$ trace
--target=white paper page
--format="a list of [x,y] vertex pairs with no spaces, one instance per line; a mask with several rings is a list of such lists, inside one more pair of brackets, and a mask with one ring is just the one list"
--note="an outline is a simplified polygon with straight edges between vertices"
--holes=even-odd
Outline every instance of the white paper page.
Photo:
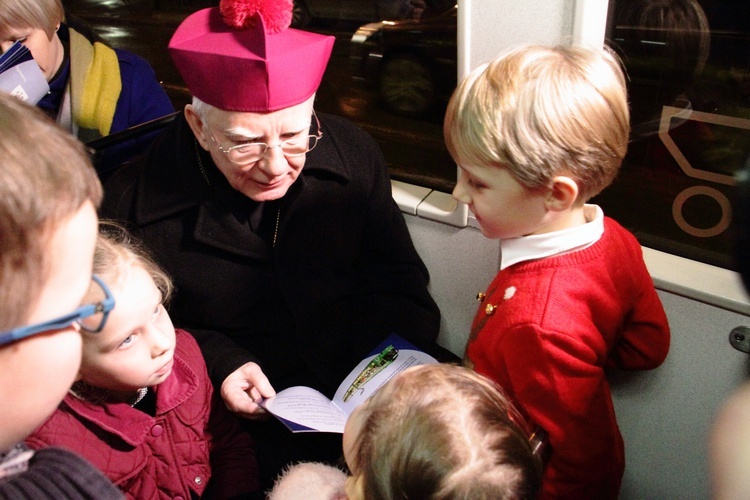
[[30,104],[36,104],[49,91],[49,87],[37,63],[32,58],[32,60],[21,63],[0,74],[0,89]]
[[344,403],[344,397],[347,391],[362,371],[377,356],[371,356],[362,360],[342,383],[333,398],[333,404],[339,407],[347,417],[359,405],[365,401],[372,394],[394,376],[410,367],[414,366],[437,363],[433,357],[421,351],[408,349],[399,349],[398,355],[394,361],[380,372],[371,378],[358,389],[354,390],[350,398]]
[[264,405],[268,411],[286,420],[323,432],[334,432],[343,433],[346,422],[347,416],[321,393],[311,388],[299,386],[291,387],[280,392],[274,397],[264,401]]

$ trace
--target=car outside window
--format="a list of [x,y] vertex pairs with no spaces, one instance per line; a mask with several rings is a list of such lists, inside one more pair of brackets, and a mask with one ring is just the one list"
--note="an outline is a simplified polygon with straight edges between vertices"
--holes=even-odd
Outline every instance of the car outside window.
[[[448,100],[456,85],[457,63],[456,27],[457,9],[454,2],[419,0],[391,2],[371,0],[354,2],[368,5],[353,13],[348,10],[337,18],[335,4],[346,4],[346,1],[296,0],[296,5],[309,5],[301,16],[305,29],[336,35],[334,52],[318,96],[318,109],[347,117],[371,133],[381,145],[393,179],[450,192],[455,184],[456,167],[445,147],[442,132],[442,121]],[[320,4],[328,4],[325,10]]]

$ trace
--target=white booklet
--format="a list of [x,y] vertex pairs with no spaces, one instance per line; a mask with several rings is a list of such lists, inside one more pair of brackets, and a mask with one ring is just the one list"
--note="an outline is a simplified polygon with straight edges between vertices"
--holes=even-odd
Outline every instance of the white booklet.
[[0,90],[10,94],[30,104],[35,104],[45,96],[49,90],[49,86],[40,68],[26,46],[16,41],[10,49],[0,56]]
[[308,387],[298,386],[288,388],[278,393],[275,397],[264,399],[260,404],[293,432],[322,432],[343,433],[347,418],[351,412],[394,376],[412,366],[437,363],[436,359],[420,350],[402,338],[396,335],[391,335],[355,367],[340,385],[332,401],[317,390]]

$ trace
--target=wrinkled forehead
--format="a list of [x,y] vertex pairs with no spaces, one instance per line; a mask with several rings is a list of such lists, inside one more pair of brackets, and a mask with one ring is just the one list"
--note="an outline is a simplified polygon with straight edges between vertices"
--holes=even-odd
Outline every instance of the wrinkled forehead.
[[239,135],[254,136],[261,136],[274,132],[287,132],[301,130],[310,126],[313,107],[313,98],[304,102],[288,108],[268,113],[228,111],[213,107],[209,108],[206,117],[212,125],[219,128],[222,132]]

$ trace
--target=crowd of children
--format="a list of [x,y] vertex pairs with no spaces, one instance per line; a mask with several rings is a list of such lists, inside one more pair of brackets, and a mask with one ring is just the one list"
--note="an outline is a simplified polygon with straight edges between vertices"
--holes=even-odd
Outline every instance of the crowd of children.
[[[446,143],[461,172],[452,196],[470,207],[485,237],[501,240],[501,268],[480,298],[462,366],[447,363],[412,368],[393,378],[351,414],[344,432],[341,468],[311,461],[288,468],[269,493],[271,499],[520,498],[617,498],[624,469],[624,444],[618,429],[605,368],[640,370],[660,366],[671,343],[668,321],[634,236],[588,201],[614,180],[626,152],[630,127],[625,77],[618,58],[605,48],[528,46],[511,47],[464,78],[451,98],[443,125]],[[174,327],[167,310],[173,282],[141,245],[116,223],[96,223],[102,188],[82,144],[37,109],[0,94],[0,355],[1,371],[0,498],[263,498],[252,437],[222,400],[222,387],[213,387],[200,347],[188,331]],[[530,439],[535,429],[548,439],[544,461]]]

